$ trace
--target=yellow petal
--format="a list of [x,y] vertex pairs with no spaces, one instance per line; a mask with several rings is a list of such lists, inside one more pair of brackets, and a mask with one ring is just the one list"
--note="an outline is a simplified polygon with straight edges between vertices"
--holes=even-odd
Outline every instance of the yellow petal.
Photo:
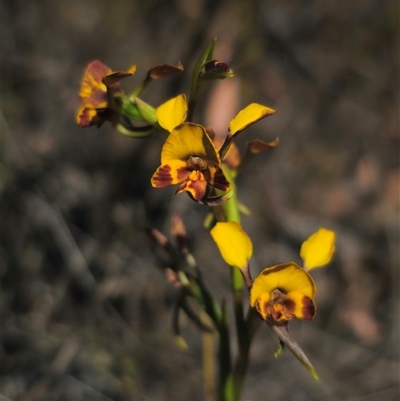
[[304,267],[307,269],[311,269],[324,266],[329,263],[335,250],[334,244],[335,238],[335,232],[333,231],[322,228],[320,228],[317,232],[310,236],[301,246],[300,255],[304,262]]
[[306,296],[313,298],[316,290],[314,281],[306,271],[293,262],[284,263],[264,269],[255,279],[250,293],[250,302],[251,306],[255,306],[258,298],[264,293],[271,293],[274,289],[278,289],[286,294],[292,291],[297,291],[302,293]]
[[238,115],[230,122],[229,127],[229,131],[231,135],[235,135],[242,131],[251,125],[264,118],[275,113],[275,110],[262,105],[256,103],[252,103],[238,113]]
[[167,101],[161,105],[157,108],[156,113],[160,126],[169,132],[170,132],[176,127],[184,122],[186,118],[187,110],[187,106],[186,97],[183,93]]
[[211,161],[220,166],[220,161],[219,156],[212,142],[206,133],[206,132],[203,126],[192,123],[183,123],[171,131],[162,149],[161,156],[161,163],[163,164],[170,160],[178,159],[186,162],[190,156],[196,156],[206,161]]
[[256,306],[257,310],[260,314],[265,321],[268,317],[269,309],[267,305],[269,304],[271,298],[270,293],[262,293],[258,299],[258,301],[255,306]]
[[218,222],[210,232],[220,251],[223,258],[227,264],[241,268],[246,268],[251,257],[252,253],[252,243],[250,239],[238,223],[232,222]]

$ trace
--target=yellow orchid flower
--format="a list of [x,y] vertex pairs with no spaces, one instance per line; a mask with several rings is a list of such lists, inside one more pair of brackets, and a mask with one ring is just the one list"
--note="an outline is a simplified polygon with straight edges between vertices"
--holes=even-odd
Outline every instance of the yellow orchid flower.
[[272,325],[280,325],[285,324],[294,317],[301,319],[312,320],[316,312],[316,307],[313,299],[315,294],[316,289],[314,281],[308,273],[294,262],[280,264],[264,269],[254,281],[250,294],[250,305],[256,308],[264,320],[268,320]]
[[176,194],[186,191],[197,201],[201,201],[207,194],[207,185],[225,192],[230,189],[230,185],[222,172],[219,154],[203,126],[185,121],[187,112],[186,96],[180,95],[169,100],[156,109],[156,113],[160,126],[170,132],[161,152],[161,164],[151,178],[152,187],[164,187],[179,184]]
[[151,181],[152,186],[159,188],[177,184],[181,184],[175,193],[177,194],[186,191],[197,201],[201,201],[206,195],[208,185],[223,191],[229,191],[230,185],[222,171],[220,158],[211,140],[202,126],[192,123],[182,123],[173,129],[167,139],[162,149],[161,156],[161,165],[152,176]]
[[[163,187],[171,185],[180,184],[176,194],[186,191],[196,200],[200,201],[207,196],[207,185],[225,192],[230,189],[230,185],[222,171],[220,153],[225,154],[231,144],[230,140],[225,141],[226,148],[218,152],[206,130],[203,126],[189,122],[185,122],[188,110],[188,106],[185,95],[181,94],[169,100],[158,107],[156,113],[159,125],[170,133],[162,149],[161,156],[161,165],[152,176],[151,183],[153,187]],[[230,138],[266,116],[273,114],[274,110],[258,104],[253,103],[240,112],[229,125]]]
[[[307,271],[293,262],[289,262],[266,268],[257,276],[253,283],[250,293],[250,305],[256,308],[262,318],[266,320],[273,325],[283,325],[293,318],[309,320],[313,319],[316,312],[316,308],[314,300],[316,290],[316,286],[313,280]],[[333,231],[321,228],[307,239],[302,245],[300,253],[305,263],[305,268],[309,269],[326,265],[331,259],[335,249],[334,246],[335,233]]]

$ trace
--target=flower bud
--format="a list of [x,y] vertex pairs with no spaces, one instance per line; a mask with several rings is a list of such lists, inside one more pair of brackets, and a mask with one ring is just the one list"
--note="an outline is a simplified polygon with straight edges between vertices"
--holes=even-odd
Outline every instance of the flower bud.
[[201,80],[205,80],[209,81],[212,80],[229,78],[234,76],[233,70],[225,63],[220,61],[212,60],[205,63],[202,69],[201,74]]

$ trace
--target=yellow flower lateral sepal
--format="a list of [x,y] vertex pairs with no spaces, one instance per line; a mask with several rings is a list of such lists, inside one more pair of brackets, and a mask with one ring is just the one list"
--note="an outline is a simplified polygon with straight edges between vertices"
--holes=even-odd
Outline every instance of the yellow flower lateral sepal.
[[152,176],[151,183],[153,187],[164,187],[180,183],[181,184],[176,193],[180,193],[184,191],[189,192],[194,199],[200,201],[205,197],[207,190],[207,185],[223,191],[229,191],[230,185],[222,171],[220,158],[211,140],[202,126],[194,123],[183,123],[173,129],[167,139],[162,149],[161,156],[161,165]]
[[181,94],[167,101],[161,105],[156,109],[156,113],[160,126],[169,132],[170,132],[176,127],[184,122],[186,118],[188,108],[185,95]]
[[229,123],[229,131],[231,135],[235,135],[239,133],[253,124],[264,118],[269,116],[275,113],[275,110],[272,109],[257,103],[252,103],[238,113],[236,117]]
[[224,260],[228,265],[235,266],[241,269],[247,268],[250,259],[252,255],[253,248],[251,240],[238,223],[234,222],[218,222],[210,232],[219,249]]
[[267,320],[272,324],[280,325],[285,323],[294,317],[301,319],[311,320],[315,316],[316,310],[315,304],[313,299],[315,295],[316,289],[315,283],[309,274],[294,262],[289,262],[266,268],[257,276],[253,283],[250,293],[250,306],[256,307],[263,319]]
[[317,232],[310,236],[301,246],[300,255],[304,262],[305,269],[309,270],[314,268],[323,267],[331,261],[333,254],[335,250],[334,242],[336,237],[335,232],[324,228],[320,228]]

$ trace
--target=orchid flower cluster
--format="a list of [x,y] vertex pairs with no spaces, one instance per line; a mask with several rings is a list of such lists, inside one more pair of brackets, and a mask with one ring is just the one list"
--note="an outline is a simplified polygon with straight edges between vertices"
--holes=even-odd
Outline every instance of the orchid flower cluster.
[[[329,264],[334,252],[335,233],[322,227],[304,242],[299,252],[303,265],[292,262],[280,263],[262,270],[253,281],[250,269],[250,261],[253,251],[252,241],[241,226],[240,206],[237,199],[235,180],[247,164],[255,155],[275,148],[279,142],[277,138],[269,142],[258,140],[248,141],[245,155],[242,159],[234,141],[241,132],[262,119],[274,114],[275,110],[257,103],[252,103],[239,112],[230,122],[225,137],[217,136],[212,129],[193,121],[197,101],[204,85],[214,80],[234,77],[233,71],[226,63],[213,59],[215,39],[201,55],[193,70],[189,97],[179,93],[156,108],[139,98],[151,82],[183,71],[183,66],[165,64],[149,69],[143,82],[129,95],[125,94],[120,82],[136,73],[135,64],[124,71],[113,71],[98,60],[90,63],[84,74],[79,95],[82,103],[76,117],[77,123],[82,127],[101,126],[108,121],[120,134],[133,138],[145,138],[159,131],[167,137],[161,150],[160,164],[149,179],[151,185],[156,188],[177,186],[176,194],[186,193],[195,203],[209,207],[210,215],[205,224],[225,261],[229,266],[237,339],[237,357],[233,358],[230,341],[230,331],[225,302],[219,303],[207,286],[196,262],[187,245],[187,236],[183,220],[177,216],[173,217],[172,230],[177,250],[169,239],[156,229],[149,230],[150,237],[170,255],[171,260],[166,269],[168,280],[177,288],[179,293],[173,313],[173,328],[177,341],[183,347],[187,346],[179,328],[179,316],[182,311],[205,333],[218,333],[219,349],[217,360],[219,364],[218,396],[221,401],[238,401],[249,360],[250,347],[255,332],[263,321],[279,338],[277,357],[286,346],[301,361],[313,377],[317,378],[315,370],[306,355],[288,332],[288,322],[294,318],[308,320],[315,318],[317,308],[315,303],[316,285],[308,271]],[[248,298],[244,294],[246,286],[248,291]],[[204,372],[205,380],[211,380]],[[190,300],[195,299],[195,308]]]

